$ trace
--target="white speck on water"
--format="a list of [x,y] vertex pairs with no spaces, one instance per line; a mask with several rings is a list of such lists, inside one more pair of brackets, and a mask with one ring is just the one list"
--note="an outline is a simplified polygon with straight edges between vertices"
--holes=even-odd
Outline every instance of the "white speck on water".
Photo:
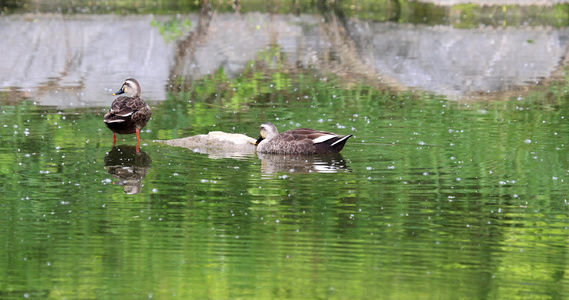
[[529,144],[533,141],[530,139],[526,139],[525,138],[524,143]]

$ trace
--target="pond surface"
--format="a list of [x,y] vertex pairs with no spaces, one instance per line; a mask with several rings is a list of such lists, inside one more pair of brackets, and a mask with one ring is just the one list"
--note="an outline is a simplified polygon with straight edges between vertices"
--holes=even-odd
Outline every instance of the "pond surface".
[[[15,42],[0,44],[0,52],[8,63],[0,65],[0,179],[3,194],[0,211],[0,299],[301,299],[566,299],[569,295],[566,246],[569,235],[569,111],[565,65],[555,56],[566,53],[566,28],[488,30],[384,23],[348,19],[348,28],[367,28],[362,39],[350,38],[352,44],[329,39],[347,28],[332,22],[321,24],[316,20],[333,15],[271,15],[264,13],[227,14],[208,19],[201,15],[74,15],[14,14],[0,17],[0,37]],[[260,123],[273,121],[281,131],[305,127],[353,135],[339,156],[281,156],[210,154],[153,142],[218,131],[258,136]],[[153,108],[152,118],[141,134],[140,154],[135,152],[136,136],[118,136],[117,147],[112,147],[112,134],[101,121],[123,80],[132,76],[142,84],[142,96]],[[475,45],[503,45],[492,61],[481,52],[472,60],[450,55],[470,48],[471,36],[483,40]],[[460,48],[416,52],[436,41],[457,40]],[[530,56],[524,49],[508,50],[509,40],[549,49]],[[411,51],[394,51],[398,36]],[[270,19],[282,25],[263,29]],[[532,42],[525,36],[534,30]]]

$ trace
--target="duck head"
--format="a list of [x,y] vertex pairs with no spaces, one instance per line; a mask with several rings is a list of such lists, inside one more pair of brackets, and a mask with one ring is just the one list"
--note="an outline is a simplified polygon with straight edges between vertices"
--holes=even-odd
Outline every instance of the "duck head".
[[114,96],[125,93],[130,93],[132,97],[139,97],[141,93],[141,91],[138,81],[133,78],[128,78],[130,79],[126,79],[121,87],[117,92],[113,93],[113,97]]
[[260,135],[258,139],[255,143],[255,145],[258,145],[262,140],[266,139],[271,138],[278,135],[278,130],[274,124],[270,122],[267,122],[260,125]]

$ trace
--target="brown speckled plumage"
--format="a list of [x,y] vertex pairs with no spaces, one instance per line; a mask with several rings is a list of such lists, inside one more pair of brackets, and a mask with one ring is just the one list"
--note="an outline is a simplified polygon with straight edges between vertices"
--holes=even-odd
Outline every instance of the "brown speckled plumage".
[[347,140],[352,136],[351,134],[343,136],[328,132],[304,128],[290,130],[279,134],[275,125],[267,121],[260,126],[260,136],[257,142],[257,152],[263,153],[284,154],[313,154],[336,153],[340,152],[343,148]]
[[107,127],[115,134],[130,134],[137,133],[137,140],[138,138],[138,131],[144,127],[151,117],[152,112],[150,107],[140,98],[141,90],[137,80],[130,78],[125,80],[120,90],[113,95],[125,93],[130,93],[131,97],[121,96],[114,100],[108,113],[104,117],[104,121]]

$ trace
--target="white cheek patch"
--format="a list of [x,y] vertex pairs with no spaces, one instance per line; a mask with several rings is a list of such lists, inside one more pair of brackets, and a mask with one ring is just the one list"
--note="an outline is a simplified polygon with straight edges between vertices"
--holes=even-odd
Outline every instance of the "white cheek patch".
[[121,119],[116,119],[114,120],[105,120],[106,123],[120,123],[126,121]]
[[128,80],[124,82],[125,87],[124,91],[125,89],[125,93],[128,87],[129,88],[135,86],[134,82],[133,82],[129,80]]
[[321,136],[313,140],[313,143],[316,144],[318,143],[322,143],[331,139],[335,137],[335,135],[325,135]]

